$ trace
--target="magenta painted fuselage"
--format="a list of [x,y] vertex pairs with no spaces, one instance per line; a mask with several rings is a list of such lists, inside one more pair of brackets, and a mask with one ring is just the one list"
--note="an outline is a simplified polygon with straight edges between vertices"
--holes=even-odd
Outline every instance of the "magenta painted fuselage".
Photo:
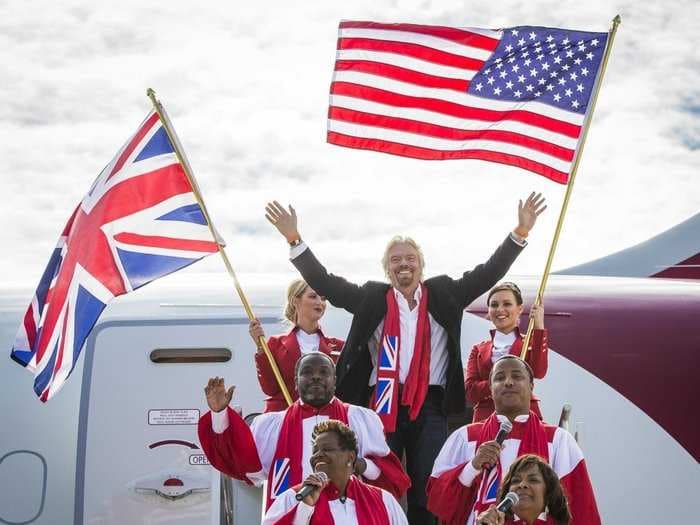
[[[617,391],[648,415],[696,459],[700,459],[700,427],[695,419],[700,391],[700,282],[691,280],[554,275],[550,277],[544,299],[546,322],[552,346],[556,352],[583,368]],[[522,286],[526,309],[534,298],[540,281],[532,278],[515,279]],[[477,314],[485,313],[485,297],[481,297],[469,307],[468,311]],[[526,329],[527,318],[524,313],[521,328]]]

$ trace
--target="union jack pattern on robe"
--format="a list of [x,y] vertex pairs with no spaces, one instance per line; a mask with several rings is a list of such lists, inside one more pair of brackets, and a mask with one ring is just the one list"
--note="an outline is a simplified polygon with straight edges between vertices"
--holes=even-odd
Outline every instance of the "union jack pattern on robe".
[[18,331],[11,357],[35,374],[34,390],[44,403],[59,390],[73,370],[85,341],[107,303],[115,297],[132,291],[151,281],[180,269],[218,250],[200,206],[157,113],[152,112],[99,175],[68,221],[52,254]]
[[273,469],[272,482],[273,486],[270,492],[273,499],[278,497],[283,493],[290,488],[290,469],[289,458],[281,458],[274,461]]

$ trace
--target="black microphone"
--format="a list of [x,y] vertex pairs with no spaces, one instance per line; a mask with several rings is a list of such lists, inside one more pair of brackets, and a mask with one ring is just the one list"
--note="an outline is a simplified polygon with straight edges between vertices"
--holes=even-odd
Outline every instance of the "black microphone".
[[501,422],[499,430],[494,440],[500,445],[502,445],[505,439],[512,429],[512,423],[508,420],[504,420],[506,421]]
[[[301,501],[315,490],[319,488],[317,485],[304,484],[302,488],[295,496],[297,501]],[[322,471],[319,471],[314,473],[321,479],[322,483],[328,483],[329,479],[326,473]]]
[[[508,420],[503,420],[500,425],[499,430],[494,440],[501,446],[512,429],[512,423]],[[496,465],[489,467],[483,467],[486,472],[490,472],[494,467]]]
[[509,492],[497,506],[496,509],[497,510],[504,513],[508,512],[511,508],[519,502],[519,498],[517,494],[513,492]]

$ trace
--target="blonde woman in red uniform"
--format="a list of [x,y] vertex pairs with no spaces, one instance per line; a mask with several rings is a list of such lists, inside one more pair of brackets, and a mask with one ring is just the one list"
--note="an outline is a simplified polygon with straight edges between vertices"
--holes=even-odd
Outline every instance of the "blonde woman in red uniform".
[[[321,352],[327,354],[336,362],[344,344],[343,340],[326,337],[321,330],[319,323],[326,309],[326,300],[299,278],[290,283],[287,292],[287,300],[284,311],[284,317],[293,326],[288,333],[269,337],[267,341],[268,346],[276,362],[287,389],[294,401],[299,397],[295,387],[294,374],[295,364],[300,356],[312,352]],[[278,411],[287,409],[287,404],[265,354],[259,343],[259,337],[265,335],[260,322],[256,319],[249,324],[249,332],[257,347],[255,357],[258,379],[262,390],[268,397],[265,401],[264,412]]]
[[[488,309],[487,318],[495,325],[491,333],[491,338],[474,346],[470,354],[465,375],[465,387],[467,399],[474,409],[473,422],[482,421],[489,417],[494,410],[489,384],[489,375],[494,362],[506,354],[521,355],[523,337],[519,329],[520,316],[523,310],[522,294],[518,286],[510,282],[504,282],[495,286],[489,293],[487,301]],[[540,305],[533,305],[529,314],[535,318],[533,332],[530,343],[530,348],[525,359],[533,371],[535,378],[542,379],[547,372],[548,360],[547,332],[544,326],[544,308]],[[542,420],[537,397],[533,395],[530,409]]]

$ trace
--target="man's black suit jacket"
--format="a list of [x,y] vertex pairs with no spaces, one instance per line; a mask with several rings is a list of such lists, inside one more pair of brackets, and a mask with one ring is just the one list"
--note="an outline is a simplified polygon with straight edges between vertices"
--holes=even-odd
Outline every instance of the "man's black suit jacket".
[[[333,274],[329,274],[310,249],[306,250],[292,261],[307,283],[318,293],[326,297],[334,306],[342,308],[353,314],[352,324],[337,366],[337,378],[336,395],[345,402],[368,407],[369,390],[368,386],[372,365],[368,343],[379,324],[387,314],[386,293],[390,286],[386,283],[371,281],[359,286]],[[435,276],[423,282],[428,290],[428,310],[434,320],[446,330],[447,336],[448,366],[446,376],[446,393],[443,406],[446,414],[458,414],[464,410],[465,400],[463,369],[460,346],[461,323],[464,308],[494,285],[503,277],[523,248],[508,236],[486,263],[476,266],[472,271],[467,271],[458,279],[453,279],[446,275]]]

